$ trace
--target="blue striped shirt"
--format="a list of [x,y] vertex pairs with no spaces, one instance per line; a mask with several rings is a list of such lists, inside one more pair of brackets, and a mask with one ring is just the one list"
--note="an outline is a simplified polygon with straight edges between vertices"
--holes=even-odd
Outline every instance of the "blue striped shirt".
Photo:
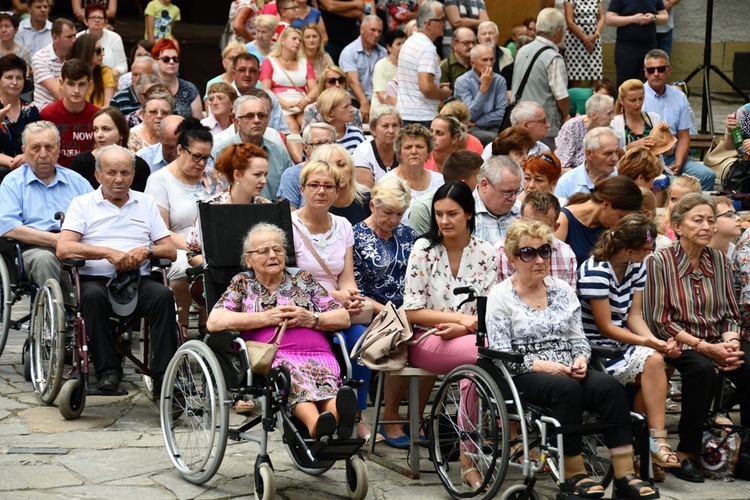
[[629,263],[621,282],[617,278],[613,269],[608,261],[597,261],[591,256],[581,266],[578,271],[578,293],[581,304],[582,319],[584,332],[588,340],[596,344],[617,347],[622,347],[622,344],[614,340],[602,337],[597,328],[593,317],[590,300],[608,299],[611,310],[611,320],[614,325],[622,328],[626,328],[627,317],[633,300],[634,293],[644,289],[647,274],[646,267],[643,263]]
[[346,126],[346,134],[342,137],[338,138],[337,143],[342,146],[351,154],[352,154],[359,144],[365,141],[364,133],[358,128],[352,125],[348,124]]

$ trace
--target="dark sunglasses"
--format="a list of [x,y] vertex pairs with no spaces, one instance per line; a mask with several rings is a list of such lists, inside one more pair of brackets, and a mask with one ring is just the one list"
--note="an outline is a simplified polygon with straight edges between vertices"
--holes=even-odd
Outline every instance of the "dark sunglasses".
[[166,64],[172,61],[175,63],[179,63],[181,59],[177,56],[173,56],[171,57],[167,56],[163,56],[159,58],[162,62]]
[[346,78],[344,77],[339,77],[337,78],[328,78],[327,77],[326,82],[331,85],[338,83],[342,85],[346,83]]
[[669,66],[658,66],[656,67],[649,67],[645,68],[646,72],[649,74],[653,74],[655,72],[661,73],[665,73],[668,67]]
[[519,248],[518,255],[523,262],[530,262],[535,259],[537,255],[546,260],[550,258],[551,256],[552,249],[550,244],[544,244],[538,248],[528,247]]
[[95,51],[96,55],[102,55],[104,51],[104,48],[102,47],[98,47],[94,49],[96,50]]
[[555,163],[552,157],[547,154],[543,153],[538,153],[529,157],[527,161],[533,158],[541,158],[550,164],[554,165]]

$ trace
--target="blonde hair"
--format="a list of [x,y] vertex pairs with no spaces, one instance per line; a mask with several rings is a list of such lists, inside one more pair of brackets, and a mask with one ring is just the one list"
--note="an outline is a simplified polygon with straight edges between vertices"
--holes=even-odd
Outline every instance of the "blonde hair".
[[224,49],[222,50],[221,55],[222,59],[226,57],[231,53],[235,51],[239,54],[240,53],[246,53],[248,52],[246,44],[240,42],[235,40],[228,43]]
[[261,28],[265,28],[273,32],[278,27],[279,20],[276,16],[267,14],[262,14],[254,18],[253,24],[256,29]]
[[329,88],[322,92],[318,97],[317,102],[318,112],[324,122],[329,123],[332,121],[331,112],[334,108],[343,102],[347,98],[351,99],[350,94],[345,90],[338,88]]
[[331,164],[330,162],[322,160],[316,160],[314,161],[310,161],[302,170],[300,174],[300,186],[304,186],[306,184],[309,177],[316,174],[321,174],[330,175],[334,180],[336,187],[340,187],[343,176],[339,168]]
[[639,91],[644,91],[644,85],[642,81],[637,79],[629,79],[622,83],[619,88],[618,93],[618,97],[615,103],[615,109],[614,111],[615,115],[623,114],[624,110],[623,106],[621,102],[624,99],[627,92],[641,90]]
[[[670,195],[674,187],[681,187],[686,189],[690,192],[687,194],[702,193],[702,188],[699,180],[693,176],[684,174],[678,177],[675,177],[671,184],[666,190],[665,194],[668,203]],[[662,217],[661,223],[667,228],[671,228],[671,211],[668,207]]]
[[[278,40],[271,51],[268,55],[268,57],[279,57],[282,53],[282,42],[291,35],[296,34],[300,37],[300,42],[302,41],[302,34],[300,30],[291,26],[289,26],[283,30],[278,39]],[[298,61],[301,59],[304,59],[304,48],[302,43],[300,43],[300,48],[294,55],[293,60]],[[299,57],[301,53],[303,57]]]
[[344,78],[344,88],[348,90],[348,81],[344,72],[339,66],[333,65],[327,65],[323,70],[318,77],[318,81],[317,82],[319,95],[323,93],[326,89],[325,85],[327,77],[326,76],[329,71],[336,72],[339,76]]
[[361,204],[367,189],[356,181],[355,164],[352,156],[341,144],[325,144],[316,148],[311,157],[311,161],[324,161],[336,166],[333,162],[332,158],[338,153],[345,161],[350,172],[350,181],[348,186],[339,186],[343,189],[350,190],[353,195],[356,202]]
[[411,191],[406,181],[396,176],[380,180],[371,190],[371,200],[376,208],[385,206],[402,209],[408,208],[411,200]]
[[470,111],[467,105],[463,101],[459,100],[455,100],[445,104],[441,109],[439,113],[441,115],[451,115],[457,118],[462,123],[469,121],[470,117]]
[[511,224],[507,231],[505,241],[504,251],[508,259],[513,259],[518,253],[520,246],[520,242],[523,238],[532,239],[538,238],[546,241],[547,243],[552,244],[553,240],[553,233],[551,228],[545,223],[538,221],[529,221],[517,220]]
[[218,82],[211,84],[207,90],[207,96],[216,93],[222,93],[228,96],[232,104],[238,98],[237,93],[233,87],[223,82]]
[[[315,56],[317,58],[322,58],[325,54],[325,44],[326,40],[318,24],[316,23],[309,22],[304,25],[300,31],[304,39],[304,30],[313,30],[318,34],[320,38],[320,42],[317,53]],[[304,43],[301,44],[302,50],[304,50]]]
[[636,147],[628,150],[620,160],[617,167],[618,175],[623,175],[630,178],[635,181],[639,176],[643,177],[645,181],[649,181],[661,175],[663,168],[661,163],[657,157],[647,148],[643,147]]

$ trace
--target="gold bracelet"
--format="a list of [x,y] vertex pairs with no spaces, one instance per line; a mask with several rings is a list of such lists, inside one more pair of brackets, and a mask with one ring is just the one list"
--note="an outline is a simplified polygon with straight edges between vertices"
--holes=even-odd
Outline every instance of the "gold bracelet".
[[703,339],[699,339],[699,341],[692,347],[695,351],[700,353],[700,350],[699,352],[698,347],[703,341]]

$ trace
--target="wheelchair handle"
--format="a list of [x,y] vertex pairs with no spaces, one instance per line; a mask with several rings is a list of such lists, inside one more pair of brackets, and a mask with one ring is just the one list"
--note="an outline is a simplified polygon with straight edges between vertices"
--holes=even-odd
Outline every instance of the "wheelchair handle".
[[478,290],[472,286],[461,286],[463,287],[458,287],[453,290],[453,294],[457,296],[458,295],[469,294],[469,300],[473,300],[475,296],[478,296],[479,294]]
[[485,318],[486,312],[487,298],[486,296],[482,296],[476,287],[470,285],[454,288],[453,293],[455,296],[466,294],[470,295],[457,306],[458,310],[465,304],[471,302],[477,302],[477,307],[478,327],[476,332],[476,345],[479,347],[485,347],[486,325]]

